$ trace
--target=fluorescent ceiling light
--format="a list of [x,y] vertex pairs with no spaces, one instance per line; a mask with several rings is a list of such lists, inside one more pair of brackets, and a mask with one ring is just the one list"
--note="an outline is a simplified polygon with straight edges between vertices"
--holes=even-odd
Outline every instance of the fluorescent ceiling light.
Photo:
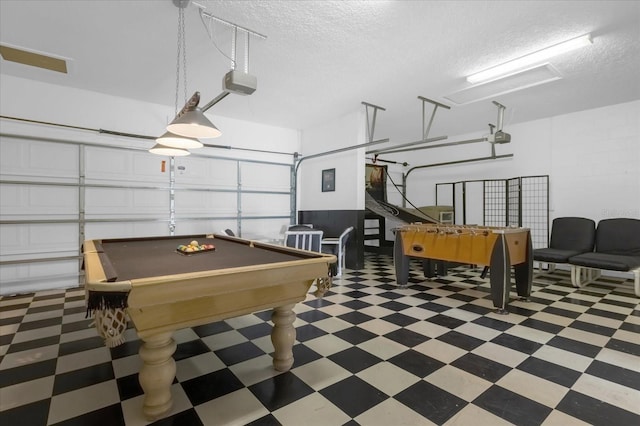
[[558,80],[562,78],[561,74],[551,65],[546,63],[522,71],[518,71],[491,81],[479,84],[472,85],[464,89],[444,96],[446,99],[459,105],[466,104],[482,100],[494,98],[498,96],[516,91],[525,89]]
[[566,41],[538,51],[533,53],[477,73],[467,77],[467,81],[473,84],[490,80],[513,72],[522,68],[536,64],[563,53],[593,44],[589,34]]

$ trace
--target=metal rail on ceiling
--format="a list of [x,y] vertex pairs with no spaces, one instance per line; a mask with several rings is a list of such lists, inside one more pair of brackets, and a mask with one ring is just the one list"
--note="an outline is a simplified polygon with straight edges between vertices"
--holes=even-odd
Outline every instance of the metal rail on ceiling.
[[[46,125],[51,126],[98,133],[101,134],[146,140],[153,140],[157,139],[157,136],[144,135],[117,131],[84,127],[64,124],[16,117],[0,115],[0,119],[4,119],[28,123]],[[227,145],[208,144],[204,143],[204,147],[230,150],[234,150],[252,152],[294,156],[296,153],[245,148],[235,147]],[[91,143],[83,142],[86,145],[91,145]],[[11,135],[15,137],[19,137],[19,135]]]

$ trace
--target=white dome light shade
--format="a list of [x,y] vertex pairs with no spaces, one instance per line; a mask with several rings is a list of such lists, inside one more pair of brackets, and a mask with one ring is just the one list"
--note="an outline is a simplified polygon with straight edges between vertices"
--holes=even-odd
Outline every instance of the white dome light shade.
[[193,138],[212,138],[219,137],[221,134],[220,130],[207,119],[202,112],[202,111],[196,108],[185,113],[171,122],[167,127],[168,131],[177,135],[190,137]]
[[185,149],[178,148],[166,146],[158,143],[152,147],[148,152],[159,155],[172,156],[184,156],[191,155],[189,151]]
[[175,148],[190,149],[202,148],[203,144],[195,138],[191,138],[174,134],[170,132],[167,132],[160,137],[155,141],[162,145]]

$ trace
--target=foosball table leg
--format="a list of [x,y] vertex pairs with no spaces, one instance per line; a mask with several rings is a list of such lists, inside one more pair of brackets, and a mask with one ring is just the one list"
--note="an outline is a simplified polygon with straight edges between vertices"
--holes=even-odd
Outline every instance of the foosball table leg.
[[526,262],[514,266],[514,271],[517,293],[522,299],[527,300],[531,293],[533,277],[533,252],[531,238],[528,234],[527,243]]
[[503,233],[496,241],[493,248],[490,267],[491,271],[490,278],[491,293],[494,306],[499,314],[508,314],[507,306],[509,301],[509,296],[511,284],[510,271],[511,273],[510,259],[507,244]]
[[434,261],[430,259],[424,259],[422,262],[424,277],[430,279],[436,277],[436,273]]
[[410,266],[410,258],[404,254],[402,240],[402,236],[400,232],[396,232],[395,238],[394,251],[394,263],[396,275],[397,285],[400,287],[406,287],[408,283],[409,272]]
[[481,280],[482,279],[485,279],[487,274],[489,270],[489,268],[488,266],[484,266],[482,271],[480,275]]

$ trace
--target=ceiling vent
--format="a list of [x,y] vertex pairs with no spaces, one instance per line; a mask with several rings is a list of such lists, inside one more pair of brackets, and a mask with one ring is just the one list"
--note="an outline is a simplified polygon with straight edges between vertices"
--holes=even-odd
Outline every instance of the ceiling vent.
[[504,94],[524,89],[557,80],[562,78],[560,74],[554,67],[549,64],[544,64],[539,66],[488,82],[467,88],[449,95],[443,96],[447,99],[459,105],[463,104],[467,104],[495,97]]
[[43,54],[3,44],[0,47],[0,54],[4,60],[26,65],[66,74],[68,73],[68,68],[66,59]]

